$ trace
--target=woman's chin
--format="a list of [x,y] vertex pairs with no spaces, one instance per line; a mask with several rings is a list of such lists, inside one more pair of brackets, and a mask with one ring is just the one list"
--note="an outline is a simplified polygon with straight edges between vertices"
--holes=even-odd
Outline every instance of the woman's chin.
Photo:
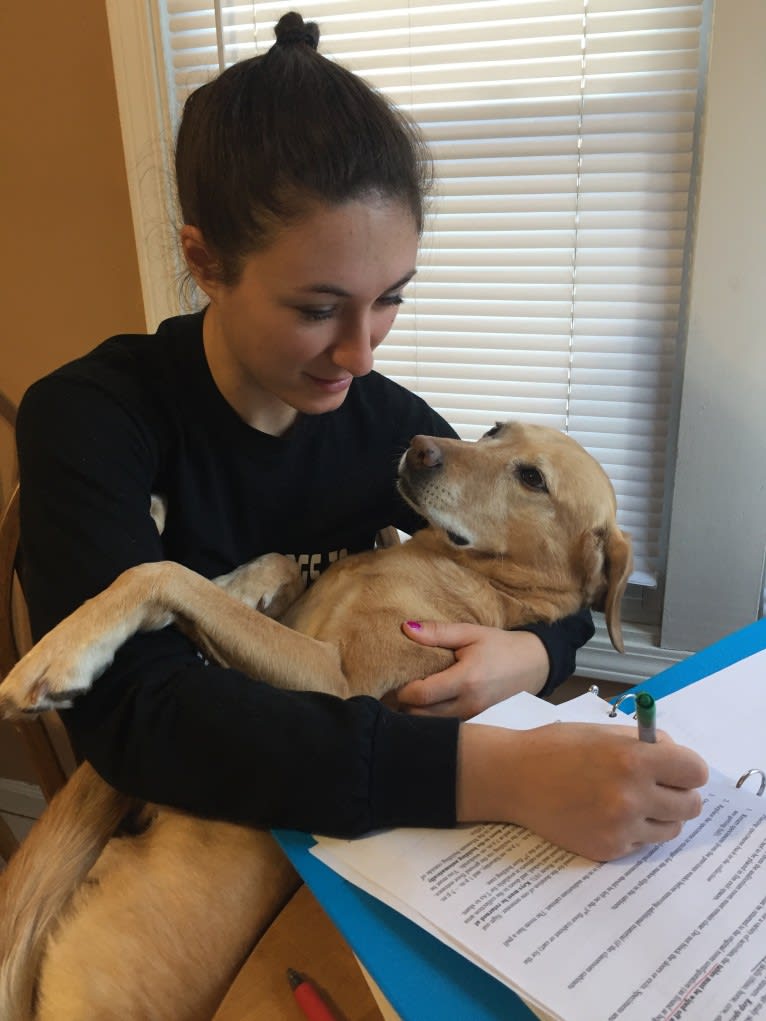
[[324,381],[315,382],[312,378],[310,386],[303,391],[300,402],[296,401],[294,405],[296,409],[305,414],[320,414],[335,410],[342,405],[349,391],[353,379],[349,378],[341,383],[334,382],[326,386]]

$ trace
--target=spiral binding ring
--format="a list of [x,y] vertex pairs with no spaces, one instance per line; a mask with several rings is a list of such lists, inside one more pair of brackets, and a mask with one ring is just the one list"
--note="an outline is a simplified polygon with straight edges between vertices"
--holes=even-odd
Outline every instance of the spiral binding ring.
[[[622,702],[628,699],[636,699],[639,693],[623,693],[613,705],[611,710],[608,714],[609,718],[617,718],[617,711]],[[635,713],[633,718],[637,718]]]
[[[744,773],[736,783],[736,788],[741,788],[749,778],[756,775],[760,777],[760,783],[756,795],[761,797],[766,791],[766,771],[761,769],[753,768]],[[623,693],[616,701],[613,705],[608,715],[611,718],[615,718],[619,707],[625,700],[631,698],[635,700],[639,693]],[[592,685],[588,690],[595,695],[599,695],[599,690],[596,685]]]
[[761,797],[766,789],[766,773],[760,769],[754,768],[749,770],[740,777],[736,784],[736,788],[741,788],[743,785],[751,776],[756,775],[760,776],[760,784],[756,794]]

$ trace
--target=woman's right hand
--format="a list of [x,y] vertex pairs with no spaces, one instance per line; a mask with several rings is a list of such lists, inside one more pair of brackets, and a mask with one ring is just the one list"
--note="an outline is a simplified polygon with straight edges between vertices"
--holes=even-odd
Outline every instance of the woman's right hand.
[[680,833],[683,823],[700,814],[702,801],[698,788],[708,780],[707,764],[693,751],[677,744],[660,730],[656,744],[638,742],[635,727],[607,727],[594,724],[556,723],[524,731],[516,731],[476,724],[461,724],[458,749],[457,814],[458,822],[505,821],[520,824],[568,850],[602,862],[621,857],[647,844],[673,839]]

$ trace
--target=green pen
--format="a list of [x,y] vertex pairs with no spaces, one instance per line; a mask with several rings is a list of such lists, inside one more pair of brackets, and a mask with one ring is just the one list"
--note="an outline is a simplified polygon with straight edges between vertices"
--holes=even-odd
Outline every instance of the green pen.
[[638,727],[638,737],[640,741],[651,743],[656,743],[656,704],[653,696],[646,692],[641,692],[636,697],[636,712]]

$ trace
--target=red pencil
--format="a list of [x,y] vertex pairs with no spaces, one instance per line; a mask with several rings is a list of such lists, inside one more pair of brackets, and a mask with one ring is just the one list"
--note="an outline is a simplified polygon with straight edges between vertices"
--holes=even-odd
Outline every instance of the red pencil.
[[296,1000],[308,1021],[338,1021],[336,1016],[322,998],[313,983],[304,975],[291,968],[287,968],[287,978]]

